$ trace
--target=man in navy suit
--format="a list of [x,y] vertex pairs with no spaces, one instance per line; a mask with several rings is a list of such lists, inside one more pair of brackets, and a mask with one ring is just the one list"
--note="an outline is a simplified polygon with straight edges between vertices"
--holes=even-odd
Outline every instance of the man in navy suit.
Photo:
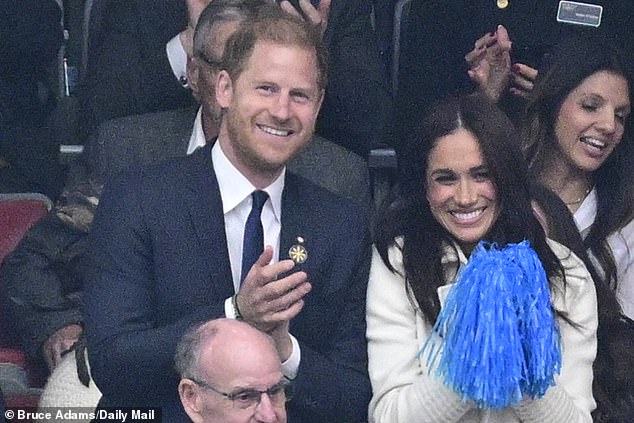
[[[91,233],[93,267],[86,284],[85,295],[87,337],[93,377],[104,396],[99,406],[161,406],[165,422],[187,421],[177,395],[178,378],[171,362],[179,337],[192,325],[217,317],[241,318],[272,336],[283,365],[284,377],[293,381],[293,396],[288,405],[288,422],[365,422],[370,393],[365,340],[365,295],[369,264],[370,246],[366,216],[361,208],[285,170],[287,164],[307,143],[313,134],[326,83],[326,52],[318,33],[297,19],[275,7],[243,26],[229,39],[216,85],[216,97],[223,110],[218,140],[190,155],[120,178],[105,188]],[[251,209],[253,191],[267,192],[261,217],[265,247],[253,266],[241,271],[244,227]],[[305,262],[289,260],[291,250],[303,249]],[[219,395],[207,390],[203,395]]]

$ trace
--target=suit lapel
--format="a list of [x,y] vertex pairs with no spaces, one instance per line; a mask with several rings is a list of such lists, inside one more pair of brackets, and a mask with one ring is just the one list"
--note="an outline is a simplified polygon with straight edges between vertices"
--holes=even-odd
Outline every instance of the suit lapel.
[[[313,184],[287,171],[284,191],[282,199],[282,210],[280,244],[280,260],[289,259],[288,252],[291,246],[297,243],[297,237],[303,237],[305,247],[308,252],[308,260],[300,266],[309,274],[309,278],[315,276],[323,262],[325,246],[322,237],[325,235],[320,233],[318,220],[320,215],[319,210],[314,208],[318,202],[310,188],[314,188]],[[318,291],[319,287],[314,287],[314,292]]]
[[234,292],[224,224],[224,218],[221,198],[211,159],[211,144],[196,151],[192,156],[195,165],[187,182],[187,189],[184,197],[196,236],[198,240],[201,253],[206,255],[207,271],[212,281],[211,286],[218,294],[224,298],[231,296]]
[[295,175],[287,173],[284,190],[282,198],[282,207],[280,245],[280,255],[279,259],[283,260],[288,258],[288,251],[292,245],[296,243],[297,236],[300,236],[306,239],[310,239],[310,234],[306,232],[308,229],[306,220],[307,216],[304,209],[302,199],[299,192],[299,187]]

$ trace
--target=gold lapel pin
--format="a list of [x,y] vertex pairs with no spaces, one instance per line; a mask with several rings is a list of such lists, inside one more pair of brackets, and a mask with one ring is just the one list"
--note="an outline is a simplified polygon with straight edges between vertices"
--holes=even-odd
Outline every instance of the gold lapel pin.
[[306,249],[303,245],[305,241],[303,237],[299,236],[296,239],[296,243],[291,246],[288,252],[289,258],[295,262],[296,264],[300,264],[304,263],[307,259],[308,253]]

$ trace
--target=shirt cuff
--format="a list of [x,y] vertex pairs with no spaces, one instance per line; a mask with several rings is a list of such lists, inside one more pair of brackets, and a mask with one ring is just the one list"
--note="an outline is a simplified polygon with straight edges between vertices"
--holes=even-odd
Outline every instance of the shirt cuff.
[[[282,372],[285,377],[290,380],[294,380],[297,375],[298,370],[301,358],[301,352],[299,344],[295,337],[293,335],[289,334],[292,344],[292,352],[288,359],[282,363]],[[233,305],[232,297],[230,297],[225,300],[224,306],[226,318],[235,319],[237,314]]]
[[187,55],[180,40],[180,34],[176,34],[166,45],[166,53],[173,73],[175,77],[183,87],[188,87],[186,67],[187,67]]
[[226,318],[231,319],[236,319],[237,314],[233,306],[233,304],[232,297],[230,297],[225,300],[224,306]]
[[292,344],[292,352],[288,359],[282,363],[282,372],[285,377],[290,380],[294,380],[297,375],[301,357],[301,352],[300,347],[298,342],[294,336],[289,334]]

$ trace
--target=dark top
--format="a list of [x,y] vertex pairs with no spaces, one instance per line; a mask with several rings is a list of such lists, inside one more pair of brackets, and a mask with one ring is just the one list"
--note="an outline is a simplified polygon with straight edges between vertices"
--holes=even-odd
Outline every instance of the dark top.
[[505,26],[513,43],[513,60],[537,66],[544,52],[562,39],[576,33],[597,33],[611,37],[632,56],[634,41],[634,33],[631,29],[631,23],[634,19],[634,2],[630,0],[601,0],[581,1],[604,6],[601,24],[598,28],[557,22],[558,0],[509,0],[506,9],[499,9],[495,0],[480,1],[466,0],[451,1],[437,0],[412,0],[410,30],[402,44],[397,101],[397,126],[402,137],[410,132],[423,109],[444,96],[472,90],[473,86],[469,81],[464,56],[473,49],[474,42],[487,32],[494,31],[499,23]]
[[52,67],[63,38],[60,8],[55,0],[2,0],[0,4],[0,108],[0,192],[22,192],[31,191],[40,192],[54,198],[60,193],[63,176],[57,162],[59,149],[47,122],[56,102],[49,83],[48,72]]
[[[166,43],[187,26],[187,11],[185,2],[181,0],[112,0],[105,7],[101,15],[91,17],[99,25],[91,26],[90,45],[88,55],[88,65],[79,94],[83,112],[80,116],[82,136],[88,136],[101,122],[117,117],[186,107],[194,101],[190,92],[182,87],[173,75],[165,49]],[[97,27],[99,33],[95,33]]]
[[[82,132],[85,137],[102,122],[115,117],[184,107],[192,102],[191,93],[179,84],[172,71],[166,53],[165,44],[187,26],[187,9],[183,0],[114,0],[105,11],[103,28],[96,45],[91,47],[88,70],[80,95],[84,111],[82,118]],[[392,100],[371,25],[369,0],[333,0],[327,29],[323,37],[330,54],[328,87],[317,125],[318,134],[365,157],[371,149],[387,140],[392,116]]]
[[0,4],[0,49],[0,116],[0,124],[5,125],[21,122],[37,122],[51,110],[51,104],[41,101],[37,86],[46,81],[47,71],[53,63],[63,38],[61,22],[61,11],[55,0],[3,0]]

